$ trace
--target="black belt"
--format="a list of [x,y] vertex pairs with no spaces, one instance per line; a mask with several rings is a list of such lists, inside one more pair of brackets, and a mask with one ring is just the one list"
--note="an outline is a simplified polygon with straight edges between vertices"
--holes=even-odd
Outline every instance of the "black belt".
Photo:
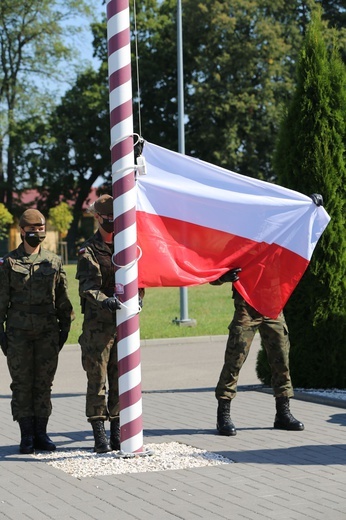
[[23,304],[15,302],[16,303],[11,303],[11,304],[10,308],[16,311],[16,310],[23,311],[28,313],[37,314],[48,314],[55,313],[56,310],[53,304],[32,305],[28,304]]

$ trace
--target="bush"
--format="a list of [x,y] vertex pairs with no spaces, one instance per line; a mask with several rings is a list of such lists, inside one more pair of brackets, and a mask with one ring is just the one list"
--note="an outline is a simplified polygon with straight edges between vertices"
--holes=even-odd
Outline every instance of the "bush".
[[0,241],[8,236],[8,226],[13,223],[13,217],[9,211],[7,209],[3,203],[0,203]]

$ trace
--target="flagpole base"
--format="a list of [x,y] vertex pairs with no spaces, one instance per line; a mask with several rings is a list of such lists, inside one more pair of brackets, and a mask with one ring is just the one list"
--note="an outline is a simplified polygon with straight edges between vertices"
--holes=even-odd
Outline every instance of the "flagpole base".
[[172,323],[174,323],[179,326],[188,327],[195,327],[197,324],[197,320],[193,319],[184,319],[180,320],[177,318],[176,318],[172,320]]
[[124,459],[144,457],[152,456],[154,455],[154,451],[147,449],[145,449],[141,452],[137,452],[133,453],[129,452],[128,453],[121,450],[114,454],[115,458],[120,458]]

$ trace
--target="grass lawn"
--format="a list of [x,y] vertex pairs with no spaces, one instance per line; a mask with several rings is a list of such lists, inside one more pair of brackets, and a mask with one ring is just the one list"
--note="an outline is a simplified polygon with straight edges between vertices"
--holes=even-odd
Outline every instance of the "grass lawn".
[[[225,335],[229,332],[227,328],[233,314],[233,301],[231,297],[231,284],[227,283],[221,286],[211,286],[207,284],[188,288],[188,318],[197,320],[197,325],[193,327],[180,326],[172,322],[175,318],[180,319],[180,288],[152,288],[146,289],[143,309],[140,315],[140,339],[153,339],[212,335]],[[69,294],[77,318],[72,323],[71,329],[68,340],[70,344],[78,343],[78,338],[81,332],[83,318],[80,311],[80,303],[78,293],[78,283],[75,277],[76,265],[72,264],[64,267],[68,277]]]

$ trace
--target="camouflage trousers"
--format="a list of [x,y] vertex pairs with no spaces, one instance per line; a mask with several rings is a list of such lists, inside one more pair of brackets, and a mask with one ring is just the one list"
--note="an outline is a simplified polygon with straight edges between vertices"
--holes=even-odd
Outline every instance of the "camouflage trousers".
[[12,382],[10,386],[12,393],[11,407],[13,419],[17,421],[23,418],[32,416],[41,417],[49,417],[52,411],[51,396],[52,385],[58,364],[58,352],[59,331],[58,326],[54,328],[44,329],[40,332],[15,329],[11,327],[7,330],[8,349],[7,356],[7,362]]
[[289,362],[289,355],[290,345],[287,325],[282,312],[276,319],[264,317],[244,301],[237,293],[234,300],[235,307],[234,317],[229,327],[229,335],[226,347],[224,363],[215,391],[216,399],[225,398],[232,399],[236,396],[239,373],[248,355],[255,333],[259,331],[263,348],[265,349],[271,370],[271,380],[274,396],[279,397],[283,396],[292,397],[294,393],[290,377]]
[[[89,421],[112,419],[119,416],[118,375],[117,355],[116,332],[115,324],[109,323],[98,322],[90,327],[86,326],[83,327],[83,332],[79,339],[82,351],[82,364],[87,376],[86,415]],[[108,383],[108,395],[107,392],[107,381]]]

